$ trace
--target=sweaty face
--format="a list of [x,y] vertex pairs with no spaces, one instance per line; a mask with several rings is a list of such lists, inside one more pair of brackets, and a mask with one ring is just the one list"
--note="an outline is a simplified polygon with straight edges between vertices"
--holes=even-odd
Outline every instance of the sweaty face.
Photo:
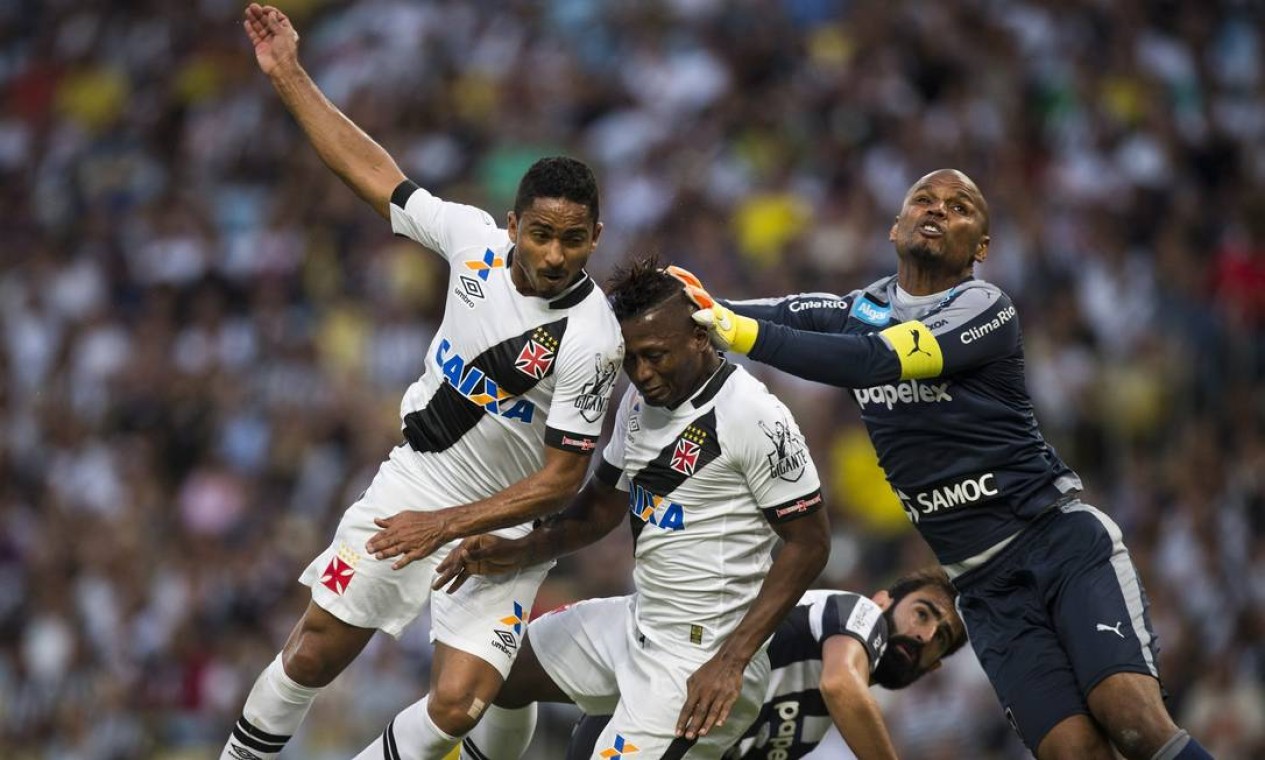
[[515,246],[511,278],[521,294],[549,298],[559,294],[578,279],[597,243],[601,230],[601,224],[593,224],[588,206],[560,198],[537,198],[520,215],[510,212],[507,231]]
[[982,196],[972,181],[962,173],[952,170],[941,170],[922,177],[907,193],[900,213],[889,234],[901,258],[918,266],[953,272],[968,270],[975,261],[983,261],[987,254],[987,206]]
[[625,344],[624,369],[631,382],[643,396],[647,404],[654,406],[675,406],[693,394],[711,373],[717,360],[704,331],[693,323],[683,298],[680,303],[674,300],[640,315],[620,322]]
[[873,675],[874,682],[888,689],[899,689],[908,686],[927,673],[937,668],[945,653],[962,630],[963,625],[946,595],[933,587],[923,587],[906,595],[884,611],[890,635],[887,647]]

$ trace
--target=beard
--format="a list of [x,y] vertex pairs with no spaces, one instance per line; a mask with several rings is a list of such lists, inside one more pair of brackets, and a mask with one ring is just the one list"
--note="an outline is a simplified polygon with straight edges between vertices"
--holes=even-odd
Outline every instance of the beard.
[[[890,690],[901,689],[910,685],[927,672],[920,667],[919,662],[923,645],[913,638],[894,634],[889,640],[887,646],[874,671],[872,678],[875,683]],[[888,625],[889,632],[895,630],[895,624],[892,615],[895,603],[883,613]],[[909,658],[905,655],[908,650]]]

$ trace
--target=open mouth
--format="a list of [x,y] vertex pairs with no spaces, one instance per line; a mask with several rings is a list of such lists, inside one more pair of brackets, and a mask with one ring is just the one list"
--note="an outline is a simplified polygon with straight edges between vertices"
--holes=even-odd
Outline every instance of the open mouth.
[[939,237],[943,236],[944,232],[940,225],[934,222],[929,221],[925,221],[918,226],[917,230],[925,237]]

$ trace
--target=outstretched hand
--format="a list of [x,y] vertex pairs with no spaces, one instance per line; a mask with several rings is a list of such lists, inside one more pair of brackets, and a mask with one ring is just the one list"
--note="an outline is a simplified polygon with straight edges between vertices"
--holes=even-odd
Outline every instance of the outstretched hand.
[[688,297],[698,309],[711,309],[715,305],[715,301],[706,290],[697,276],[688,270],[675,265],[670,265],[662,271],[681,282]]
[[244,28],[253,46],[258,64],[265,75],[270,75],[280,66],[297,60],[297,55],[299,35],[294,29],[289,19],[279,10],[272,6],[262,6],[257,3],[251,3],[245,10]]
[[391,568],[398,570],[417,560],[425,558],[451,540],[444,528],[446,521],[441,512],[427,511],[404,511],[387,518],[375,518],[374,523],[382,529],[372,536],[365,548],[379,560],[400,556]]
[[456,592],[471,575],[496,575],[514,571],[531,564],[528,549],[524,540],[513,540],[489,534],[468,537],[442,561],[437,565],[432,590],[439,590],[447,586],[447,593]]
[[688,270],[672,265],[662,271],[681,282],[687,296],[698,309],[692,314],[693,321],[708,330],[712,344],[721,351],[732,350],[745,354],[753,348],[758,331],[758,324],[755,320],[739,315],[717,302],[703,286],[698,277]]

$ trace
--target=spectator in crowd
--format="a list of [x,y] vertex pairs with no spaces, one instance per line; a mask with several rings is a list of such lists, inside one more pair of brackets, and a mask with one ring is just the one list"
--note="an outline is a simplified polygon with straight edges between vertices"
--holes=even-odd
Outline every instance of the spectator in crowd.
[[[1169,708],[1215,752],[1265,757],[1265,743],[1246,709],[1265,696],[1265,334],[1259,289],[1265,220],[1265,44],[1258,5],[1248,0],[1101,3],[1084,0],[968,0],[952,4],[827,0],[502,3],[485,15],[477,3],[291,0],[282,8],[304,28],[307,64],[328,97],[399,159],[405,173],[440,196],[485,208],[508,208],[516,180],[536,157],[565,151],[587,157],[604,180],[605,252],[655,248],[734,299],[805,290],[841,291],[878,278],[890,260],[839,253],[883,250],[871,220],[898,204],[909,179],[938,166],[960,166],[990,193],[993,257],[978,271],[1042,321],[1024,323],[1028,384],[1046,436],[1121,525],[1152,600]],[[293,571],[319,552],[398,434],[398,391],[416,377],[443,310],[442,264],[410,251],[321,166],[252,64],[238,25],[239,4],[0,3],[0,616],[0,747],[7,758],[207,757],[221,746],[256,673],[303,610]],[[873,488],[823,484],[842,511],[823,588],[865,588],[932,559],[906,526],[859,437],[855,412],[836,390],[753,369],[791,408],[826,471]],[[430,668],[425,624],[416,624],[396,644],[373,644],[325,693],[290,746],[302,758],[346,757],[369,741],[401,706],[419,698]],[[1026,757],[967,652],[883,705],[903,757]],[[537,607],[626,592],[628,538],[621,534],[560,566],[538,592]],[[541,712],[538,756],[560,757],[575,715]],[[1216,721],[1227,681],[1238,718]],[[1103,298],[1121,278],[1133,283],[1124,302]]]

